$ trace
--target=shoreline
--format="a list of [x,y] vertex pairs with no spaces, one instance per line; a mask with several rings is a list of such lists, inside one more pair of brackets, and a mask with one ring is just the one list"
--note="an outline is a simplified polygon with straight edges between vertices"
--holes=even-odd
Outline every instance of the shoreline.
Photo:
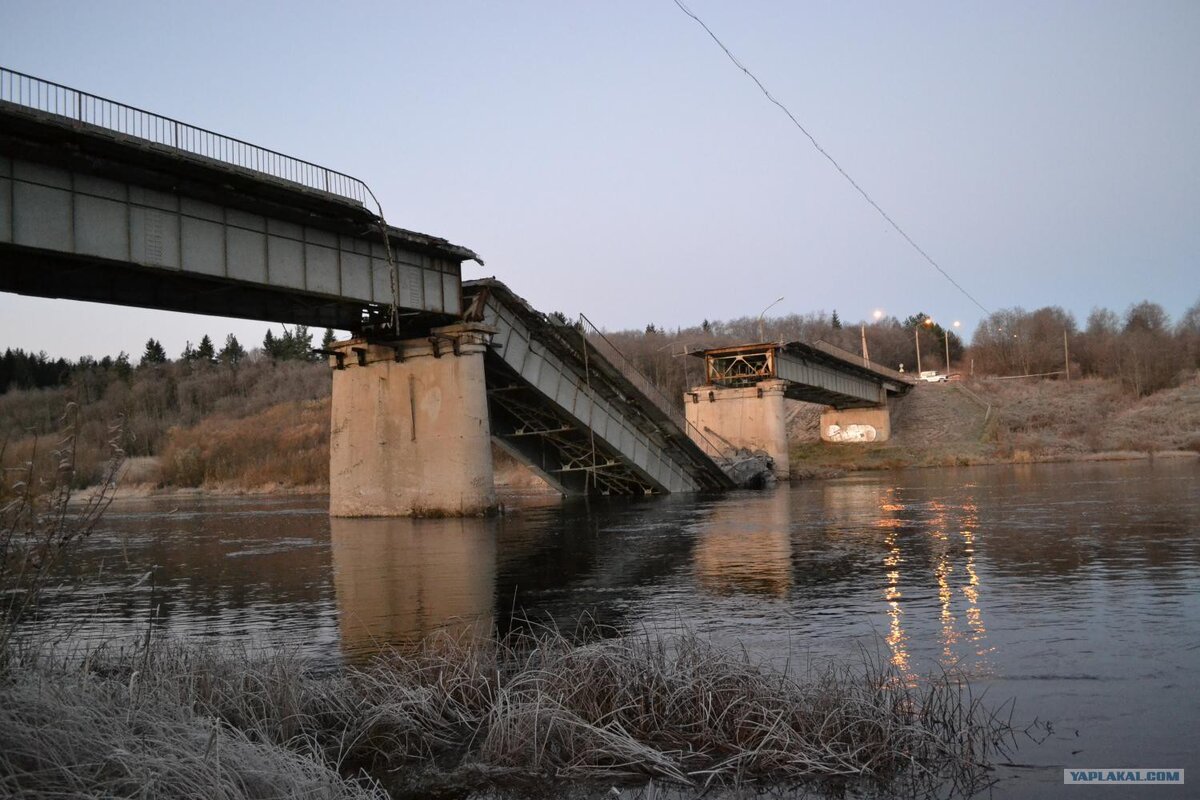
[[[925,463],[918,461],[899,463],[894,459],[873,463],[863,460],[848,460],[844,463],[826,464],[793,461],[791,482],[834,479],[858,472],[882,472],[895,470],[1066,463],[1083,463],[1200,459],[1200,452],[1185,450],[1161,451],[1117,451],[1032,457],[995,458],[960,455],[946,456],[941,463]],[[146,482],[129,485],[118,484],[112,494],[112,500],[147,499],[248,497],[309,497],[328,493],[330,487],[321,484],[293,485],[270,484],[253,487],[244,487],[225,485],[193,487],[157,486]],[[498,493],[503,496],[559,496],[558,492],[548,487],[543,488],[514,484],[497,484]],[[95,490],[94,485],[78,491],[89,492]]]
[[793,458],[791,465],[792,480],[820,480],[838,478],[854,472],[879,472],[904,469],[924,469],[1043,464],[1200,459],[1200,452],[1187,450],[1139,451],[1116,451],[1036,456],[1018,454],[1007,458],[960,454],[954,454],[923,460],[906,461],[896,458],[874,462],[868,461],[865,453],[842,461],[824,462],[801,458]]

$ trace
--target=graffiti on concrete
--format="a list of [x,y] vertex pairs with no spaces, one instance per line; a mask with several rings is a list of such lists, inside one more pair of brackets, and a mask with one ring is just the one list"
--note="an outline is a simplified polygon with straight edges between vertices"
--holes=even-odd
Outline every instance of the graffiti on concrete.
[[877,437],[877,432],[874,426],[863,424],[849,424],[844,427],[836,424],[830,424],[826,431],[826,440],[831,442],[854,443],[875,442]]

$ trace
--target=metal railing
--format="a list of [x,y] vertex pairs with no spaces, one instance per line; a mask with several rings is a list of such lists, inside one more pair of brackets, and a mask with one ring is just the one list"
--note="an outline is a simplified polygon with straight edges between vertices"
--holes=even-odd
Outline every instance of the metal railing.
[[878,374],[900,382],[912,384],[916,379],[912,376],[897,372],[878,363],[873,362],[861,355],[835,346],[823,340],[818,340],[811,343],[812,347],[848,363],[861,365]]
[[585,326],[585,337],[588,344],[611,364],[663,414],[683,432],[712,459],[720,459],[727,458],[729,454],[725,452],[714,443],[702,432],[689,422],[686,417],[657,384],[652,381],[644,374],[584,315],[580,314],[581,321]]
[[382,211],[370,188],[361,180],[328,168],[151,112],[12,70],[0,67],[0,101],[64,118],[237,167],[354,201],[365,206],[369,199],[375,203],[377,213],[382,218]]

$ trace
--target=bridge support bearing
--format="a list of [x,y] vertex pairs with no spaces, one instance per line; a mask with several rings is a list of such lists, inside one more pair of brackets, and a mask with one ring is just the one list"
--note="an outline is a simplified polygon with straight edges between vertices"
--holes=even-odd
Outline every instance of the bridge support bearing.
[[855,408],[839,410],[831,407],[825,409],[822,413],[820,421],[820,434],[822,441],[834,443],[863,443],[887,441],[891,436],[890,411],[886,403],[882,407],[870,408]]
[[427,338],[400,341],[383,345],[358,339],[337,343],[331,348],[343,358],[330,357],[333,379],[331,409],[330,476],[330,512],[333,517],[476,516],[490,513],[496,505],[484,371],[484,356],[493,329],[471,324],[435,328]]
[[791,476],[784,399],[787,381],[768,379],[747,387],[725,388],[709,385],[694,388],[684,396],[690,435],[697,440],[703,435],[709,442],[697,441],[703,446],[713,444],[722,450],[725,457],[732,457],[738,449],[766,452],[773,462],[773,472],[777,479],[786,480]]

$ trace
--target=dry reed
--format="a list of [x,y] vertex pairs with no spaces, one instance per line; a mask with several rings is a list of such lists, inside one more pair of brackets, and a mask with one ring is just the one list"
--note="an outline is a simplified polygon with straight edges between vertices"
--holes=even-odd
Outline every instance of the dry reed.
[[988,781],[988,760],[1011,743],[1011,729],[952,676],[942,675],[913,687],[869,658],[863,668],[832,668],[798,677],[758,664],[743,651],[720,648],[691,633],[664,635],[651,633],[579,643],[553,630],[541,629],[502,640],[435,636],[410,649],[388,651],[368,665],[315,675],[297,656],[277,652],[262,655],[162,644],[132,652],[91,654],[81,662],[26,653],[0,692],[0,791],[48,796],[81,791],[129,797],[131,786],[151,781],[157,795],[186,797],[212,785],[210,796],[369,796],[384,787],[394,796],[421,796],[450,787],[502,790],[657,782],[690,792],[741,786],[804,787],[808,791],[967,795]]

